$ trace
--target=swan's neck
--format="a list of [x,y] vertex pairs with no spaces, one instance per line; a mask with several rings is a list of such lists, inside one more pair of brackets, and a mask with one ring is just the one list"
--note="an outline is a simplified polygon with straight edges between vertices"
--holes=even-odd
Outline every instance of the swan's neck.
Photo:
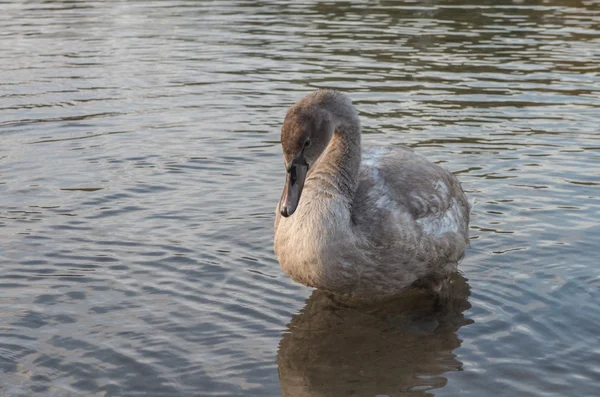
[[333,198],[346,202],[349,210],[354,199],[361,159],[361,140],[360,125],[358,121],[350,120],[345,120],[337,126],[330,142],[325,151],[308,177],[315,183],[310,186],[322,193],[331,195]]

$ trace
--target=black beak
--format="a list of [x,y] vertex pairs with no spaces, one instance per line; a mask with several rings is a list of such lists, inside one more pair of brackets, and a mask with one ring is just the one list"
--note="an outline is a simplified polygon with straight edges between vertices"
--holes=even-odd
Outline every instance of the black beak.
[[294,213],[298,206],[306,177],[308,169],[308,165],[302,153],[301,153],[295,158],[294,158],[287,168],[287,174],[285,187],[279,205],[280,213],[285,217],[291,216]]

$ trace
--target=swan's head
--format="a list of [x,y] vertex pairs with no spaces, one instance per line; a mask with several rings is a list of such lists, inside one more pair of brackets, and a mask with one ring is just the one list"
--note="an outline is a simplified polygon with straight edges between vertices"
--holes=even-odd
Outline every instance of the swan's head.
[[334,127],[331,113],[322,106],[322,91],[318,91],[304,98],[289,109],[286,116],[282,127],[281,140],[287,174],[285,187],[279,206],[280,213],[285,217],[292,215],[298,206],[308,171],[313,167],[328,145],[334,133]]

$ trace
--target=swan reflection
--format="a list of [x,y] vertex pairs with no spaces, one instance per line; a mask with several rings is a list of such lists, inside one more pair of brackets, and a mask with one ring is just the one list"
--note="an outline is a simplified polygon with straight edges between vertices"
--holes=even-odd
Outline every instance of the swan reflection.
[[300,312],[293,317],[280,343],[277,360],[282,393],[284,397],[317,396],[432,396],[432,390],[446,386],[445,372],[461,370],[462,364],[452,352],[462,344],[456,333],[460,327],[471,322],[463,313],[468,307],[469,286],[465,278],[456,273],[452,279],[448,289],[441,299],[436,299],[422,292],[413,291],[376,309],[363,308],[359,309],[346,307],[316,289]]

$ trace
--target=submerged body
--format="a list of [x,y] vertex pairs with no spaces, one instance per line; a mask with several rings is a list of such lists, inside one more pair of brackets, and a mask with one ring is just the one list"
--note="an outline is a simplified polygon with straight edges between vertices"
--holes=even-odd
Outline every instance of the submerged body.
[[392,146],[384,147],[371,146],[361,147],[358,116],[349,99],[338,92],[321,90],[306,96],[289,110],[282,130],[282,141],[289,179],[275,219],[275,252],[284,271],[300,283],[359,300],[373,300],[389,298],[412,286],[422,287],[437,291],[456,268],[468,244],[469,203],[457,179],[449,172],[405,147]]

